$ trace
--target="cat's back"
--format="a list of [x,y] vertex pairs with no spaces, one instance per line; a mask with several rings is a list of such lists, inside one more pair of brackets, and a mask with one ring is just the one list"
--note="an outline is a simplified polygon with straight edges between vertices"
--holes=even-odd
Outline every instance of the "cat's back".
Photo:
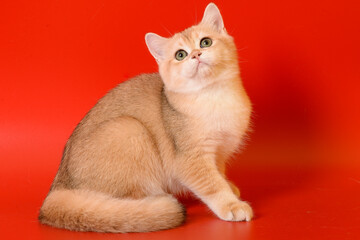
[[93,108],[103,108],[109,106],[114,110],[119,111],[123,113],[131,113],[144,110],[154,104],[160,103],[162,88],[163,90],[163,84],[160,75],[157,73],[152,73],[148,74],[142,74],[128,80],[120,84],[116,87],[109,91],[103,98],[99,100],[98,104]]
[[119,85],[112,89],[103,97],[96,104],[87,114],[83,119],[75,130],[75,134],[87,133],[103,122],[123,116],[128,116],[133,117],[143,122],[144,121],[151,120],[156,114],[161,112],[161,97],[163,85],[160,75],[157,73],[153,73],[149,74],[143,74],[139,75],[119,84]]

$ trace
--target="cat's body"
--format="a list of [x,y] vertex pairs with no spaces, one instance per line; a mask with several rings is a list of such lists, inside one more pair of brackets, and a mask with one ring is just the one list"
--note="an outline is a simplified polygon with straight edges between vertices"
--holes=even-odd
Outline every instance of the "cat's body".
[[[187,71],[175,77],[172,74],[180,62],[171,62],[159,48],[167,44],[172,48],[175,40],[185,49],[186,39],[199,38],[199,32],[216,31],[202,26],[211,17],[216,17],[218,10],[214,4],[210,4],[201,24],[176,35],[165,43],[163,38],[150,34],[146,38],[150,51],[159,63],[160,74],[143,74],[121,84],[112,90],[97,103],[79,124],[66,144],[61,164],[50,191],[41,209],[39,218],[42,223],[73,230],[86,231],[127,232],[152,231],[179,226],[185,219],[183,208],[171,195],[190,190],[201,199],[222,219],[232,221],[251,220],[252,211],[248,204],[238,200],[239,190],[225,178],[225,164],[230,155],[238,149],[249,125],[251,110],[251,104],[242,86],[237,65],[236,50],[231,37],[226,34],[225,30],[213,33],[214,49],[218,48],[224,53],[229,48],[229,53],[220,64],[211,62],[211,53],[206,60],[206,51],[195,49],[187,59],[193,62],[183,68]],[[204,60],[199,57],[205,55]],[[181,78],[182,74],[188,77]]]

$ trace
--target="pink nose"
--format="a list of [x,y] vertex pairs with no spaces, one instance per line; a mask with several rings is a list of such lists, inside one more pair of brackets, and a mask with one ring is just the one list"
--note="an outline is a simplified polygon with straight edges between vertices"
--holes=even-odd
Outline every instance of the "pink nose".
[[198,51],[193,51],[191,55],[191,58],[193,59],[197,58],[195,59],[199,59],[199,57],[200,57],[202,53],[201,52],[197,50]]

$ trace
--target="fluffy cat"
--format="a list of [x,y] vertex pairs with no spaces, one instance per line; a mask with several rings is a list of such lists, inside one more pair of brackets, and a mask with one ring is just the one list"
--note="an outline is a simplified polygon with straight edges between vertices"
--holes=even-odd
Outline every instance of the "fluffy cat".
[[146,34],[145,39],[150,52],[159,64],[159,73],[141,75],[120,84],[103,97],[89,112],[78,125],[67,142],[59,169],[50,190],[40,210],[39,219],[41,223],[56,227],[79,231],[116,232],[144,232],[171,228],[181,225],[185,218],[185,210],[173,195],[190,190],[199,198],[220,218],[227,221],[250,221],[253,215],[251,207],[244,201],[239,200],[239,189],[225,178],[225,162],[238,148],[248,128],[251,112],[251,104],[240,80],[236,49],[233,39],[225,30],[221,14],[215,4],[211,3],[206,7],[202,22],[168,38],[164,38],[152,33]]

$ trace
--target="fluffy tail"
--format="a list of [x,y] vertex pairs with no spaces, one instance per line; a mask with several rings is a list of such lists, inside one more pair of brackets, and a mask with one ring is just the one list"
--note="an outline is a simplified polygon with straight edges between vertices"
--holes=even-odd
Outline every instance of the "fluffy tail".
[[39,219],[41,223],[61,228],[78,231],[117,232],[145,232],[173,228],[182,224],[185,219],[185,211],[181,204],[178,203],[176,199],[169,195],[161,196],[149,197],[137,200],[125,199],[119,199],[97,192],[82,190],[65,190],[55,190],[51,191],[45,200],[39,214]]

